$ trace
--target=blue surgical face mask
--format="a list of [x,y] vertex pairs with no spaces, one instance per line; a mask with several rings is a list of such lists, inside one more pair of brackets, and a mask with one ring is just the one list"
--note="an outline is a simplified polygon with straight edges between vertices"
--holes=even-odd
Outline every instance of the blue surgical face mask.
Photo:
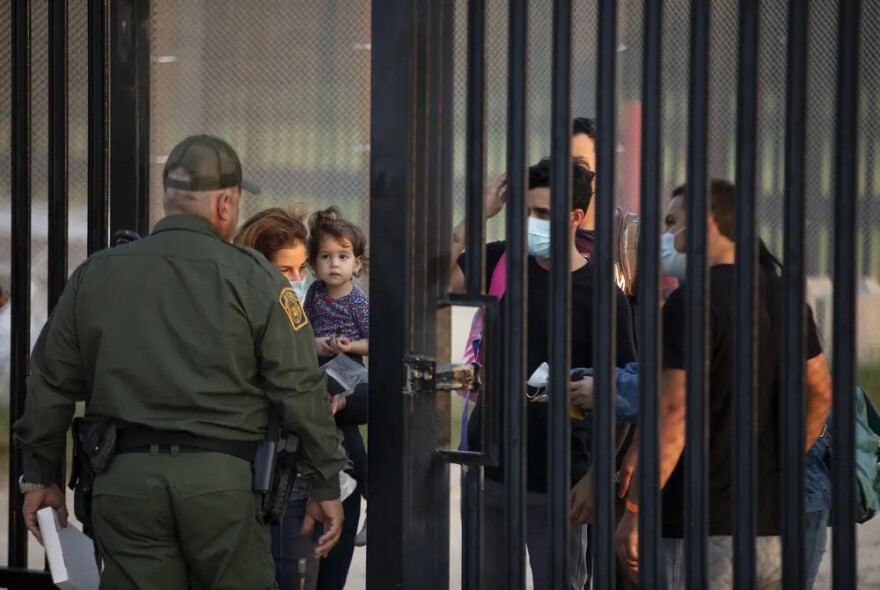
[[540,259],[550,259],[550,221],[538,219],[530,216],[528,219],[527,231],[528,229],[528,249],[530,254]]
[[680,252],[676,249],[674,243],[676,237],[683,229],[675,233],[667,232],[662,234],[661,238],[660,255],[661,268],[668,274],[680,280],[685,280],[687,273],[687,257],[685,253]]
[[308,289],[307,279],[304,279],[300,281],[289,281],[290,286],[294,291],[302,304],[305,300]]

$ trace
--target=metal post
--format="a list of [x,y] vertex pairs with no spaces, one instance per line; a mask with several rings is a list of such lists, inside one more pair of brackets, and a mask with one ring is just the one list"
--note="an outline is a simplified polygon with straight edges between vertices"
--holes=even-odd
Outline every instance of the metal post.
[[548,588],[562,588],[569,584],[569,503],[571,451],[571,427],[568,396],[560,393],[567,391],[570,383],[571,333],[571,251],[572,171],[571,144],[572,127],[571,104],[572,18],[572,0],[555,0],[553,10],[552,89],[551,204],[551,271],[548,301],[554,302],[549,311],[550,330],[549,355],[551,396],[549,402],[548,455],[548,517],[550,533],[548,550],[551,556],[550,579],[546,581]]
[[[12,196],[11,290],[10,418],[10,427],[24,412],[30,345],[31,221],[31,121],[30,68],[31,53],[30,40],[30,2],[26,0],[12,1],[12,68],[11,153]],[[27,533],[21,512],[22,498],[18,485],[18,479],[23,470],[21,450],[15,445],[12,428],[10,428],[9,496],[8,511],[8,566],[15,568],[27,567]]]
[[[485,288],[485,243],[484,194],[486,159],[486,11],[485,0],[471,0],[468,4],[467,19],[468,27],[467,70],[466,157],[466,212],[467,224],[466,244],[470,245],[466,250],[467,266],[467,293],[472,296],[481,295]],[[462,562],[463,586],[466,590],[477,590],[482,587],[484,529],[483,508],[484,503],[483,494],[484,471],[482,466],[463,466],[465,487],[462,491],[466,500],[465,513],[462,518],[463,528]],[[484,413],[484,435],[491,421],[490,416]],[[487,441],[485,436],[481,448],[485,454]],[[485,392],[479,402],[485,405]],[[484,330],[484,340],[488,336]]]
[[613,0],[600,0],[598,23],[597,111],[596,146],[596,218],[595,249],[590,263],[595,264],[596,284],[593,324],[596,405],[593,420],[593,471],[595,503],[591,542],[594,549],[593,584],[598,588],[613,588],[615,584],[616,561],[614,547],[615,517],[614,458],[614,373],[616,342],[616,288],[614,278],[614,233],[616,170],[616,113],[617,3]]
[[757,490],[755,477],[756,421],[755,401],[757,388],[756,367],[757,286],[756,169],[758,107],[760,7],[760,0],[740,0],[739,19],[739,63],[737,109],[736,182],[737,189],[735,242],[737,283],[741,286],[741,295],[737,297],[734,342],[734,427],[733,460],[734,510],[733,518],[734,556],[734,585],[740,590],[750,590],[755,585],[755,541],[756,529],[755,510]]
[[707,241],[708,190],[707,158],[709,86],[710,0],[693,0],[691,7],[690,81],[689,92],[687,192],[687,261],[686,299],[689,312],[686,321],[686,372],[687,378],[685,468],[685,561],[687,587],[700,588],[707,587],[706,554],[708,527],[708,495],[707,364],[709,275],[707,269],[706,245]]
[[370,274],[371,293],[386,293],[385,297],[375,297],[371,303],[371,323],[377,332],[380,328],[384,337],[375,339],[371,348],[370,401],[371,428],[369,466],[372,472],[370,514],[383,524],[370,532],[371,539],[367,551],[367,587],[372,590],[403,587],[404,526],[401,500],[404,492],[404,456],[410,444],[406,439],[406,413],[401,394],[404,388],[404,372],[400,364],[407,351],[411,302],[407,295],[410,282],[412,161],[411,150],[413,145],[411,108],[413,104],[412,87],[414,80],[413,24],[414,6],[410,0],[374,0],[372,7],[371,145],[370,218],[374,220],[395,219],[395,224],[373,222],[370,226],[371,262],[384,271]]
[[[48,239],[49,260],[47,276],[48,284],[48,309],[50,313],[60,297],[67,281],[68,269],[68,194],[67,177],[68,155],[67,30],[67,2],[62,0],[50,0],[49,7],[50,30],[49,43],[49,91],[51,108],[49,114],[49,138]],[[63,459],[55,479],[60,489],[65,490],[65,462]]]
[[783,367],[780,409],[782,481],[780,498],[783,552],[783,581],[786,587],[799,588],[805,584],[804,551],[804,522],[805,502],[804,495],[805,439],[804,428],[805,354],[805,276],[804,255],[806,194],[805,175],[806,148],[809,2],[790,2],[789,6],[785,154],[784,243]]
[[509,0],[508,90],[508,135],[507,158],[508,181],[507,214],[507,287],[505,294],[505,325],[506,329],[504,391],[505,431],[503,454],[504,481],[506,492],[504,507],[506,518],[507,588],[521,590],[525,585],[526,473],[526,452],[527,439],[525,397],[526,371],[525,343],[528,337],[525,315],[528,308],[526,240],[525,195],[527,183],[527,89],[528,3],[524,0]]
[[834,506],[831,516],[833,531],[832,560],[833,588],[838,589],[855,588],[857,584],[857,552],[854,509],[855,485],[853,470],[855,464],[854,399],[856,348],[856,216],[858,181],[858,137],[861,0],[845,0],[840,3],[838,61],[837,125],[834,232],[834,266],[833,389],[834,393],[833,406],[834,460],[832,464],[832,491]]
[[[661,316],[660,312],[659,223],[642,223],[640,229],[638,269],[639,273],[638,292],[639,347],[640,359],[639,420],[638,424],[639,440],[639,586],[650,589],[659,580],[661,571],[660,558],[661,510],[659,486],[659,403],[661,357],[660,350]],[[644,32],[642,138],[641,171],[641,199],[640,212],[644,219],[661,220],[662,178],[662,46],[663,2],[646,2],[644,6]]]
[[88,226],[87,249],[89,255],[106,247],[108,242],[108,230],[107,221],[109,204],[108,199],[107,174],[107,104],[105,26],[106,0],[93,0],[88,3],[88,155]]
[[110,0],[108,25],[109,47],[109,88],[107,97],[111,124],[109,128],[109,182],[112,205],[110,209],[110,235],[121,229],[132,229],[145,236],[149,229],[149,153],[150,97],[149,90],[150,68],[149,24],[150,0]]

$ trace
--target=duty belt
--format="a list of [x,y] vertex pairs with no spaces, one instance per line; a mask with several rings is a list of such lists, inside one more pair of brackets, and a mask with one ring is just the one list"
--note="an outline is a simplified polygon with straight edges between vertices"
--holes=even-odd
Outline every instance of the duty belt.
[[258,444],[258,441],[239,441],[218,439],[196,436],[185,432],[160,430],[143,427],[131,427],[118,430],[116,448],[117,453],[151,452],[176,453],[182,451],[220,452],[243,459],[249,462],[253,462]]

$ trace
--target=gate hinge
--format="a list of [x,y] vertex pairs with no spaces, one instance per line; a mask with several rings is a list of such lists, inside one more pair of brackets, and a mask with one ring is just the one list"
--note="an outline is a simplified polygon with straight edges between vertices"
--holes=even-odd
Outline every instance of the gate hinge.
[[479,375],[480,365],[476,363],[455,364],[445,363],[438,363],[432,358],[422,355],[409,355],[404,358],[406,370],[406,382],[403,393],[407,395],[423,394],[438,391],[465,390],[476,390],[479,386]]

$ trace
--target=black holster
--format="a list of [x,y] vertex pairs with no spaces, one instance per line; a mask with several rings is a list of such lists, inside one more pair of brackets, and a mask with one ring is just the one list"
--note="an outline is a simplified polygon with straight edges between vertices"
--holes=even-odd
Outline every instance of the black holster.
[[109,467],[116,450],[116,424],[112,419],[104,417],[82,417],[74,419],[71,426],[73,445],[71,477],[68,486],[74,493],[74,513],[83,526],[83,533],[94,539],[92,519],[92,500],[95,477]]
[[279,440],[279,450],[276,457],[270,489],[263,496],[263,506],[264,523],[271,525],[277,525],[281,523],[290,500],[297,474],[297,453],[299,445],[299,437],[294,434],[289,434]]

